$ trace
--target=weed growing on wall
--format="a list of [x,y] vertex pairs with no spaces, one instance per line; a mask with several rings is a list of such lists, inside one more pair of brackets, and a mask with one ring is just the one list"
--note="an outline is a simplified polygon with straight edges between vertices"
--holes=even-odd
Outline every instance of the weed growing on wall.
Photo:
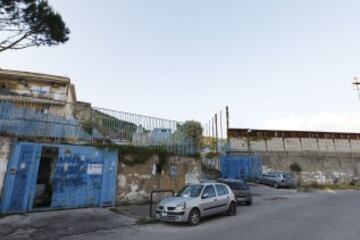
[[163,167],[167,165],[169,157],[175,154],[170,152],[163,148],[153,147],[144,147],[127,145],[105,144],[95,144],[94,146],[98,148],[103,148],[114,149],[118,151],[118,158],[120,162],[124,164],[129,166],[133,166],[146,163],[150,159],[154,156],[158,156],[159,160],[159,164]]
[[[149,147],[137,146],[127,145],[105,144],[92,144],[92,146],[99,148],[104,148],[113,149],[118,151],[118,158],[120,162],[128,166],[133,166],[146,163],[150,159],[154,156],[157,156],[159,160],[159,164],[164,168],[168,163],[169,157],[171,156],[180,155],[169,151],[167,149],[159,147]],[[186,157],[193,157],[200,160],[200,153],[190,154],[184,155]]]

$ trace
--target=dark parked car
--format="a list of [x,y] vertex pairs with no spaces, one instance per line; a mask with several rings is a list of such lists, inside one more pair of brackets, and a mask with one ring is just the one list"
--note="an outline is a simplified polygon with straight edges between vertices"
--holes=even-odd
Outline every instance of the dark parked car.
[[244,203],[249,206],[252,205],[252,195],[249,187],[246,182],[242,181],[243,180],[229,179],[218,179],[218,182],[228,185],[233,192],[236,198],[238,204],[240,203]]
[[265,172],[262,176],[258,177],[257,182],[260,183],[272,186],[275,188],[284,187],[294,188],[297,185],[295,176],[291,173],[285,172],[267,172],[266,174]]

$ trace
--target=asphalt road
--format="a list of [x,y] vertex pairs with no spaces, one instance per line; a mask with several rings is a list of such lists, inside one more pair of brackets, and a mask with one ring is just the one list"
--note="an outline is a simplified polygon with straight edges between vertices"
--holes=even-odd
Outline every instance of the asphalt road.
[[114,239],[135,240],[145,239],[168,240],[192,239],[201,240],[228,240],[232,239],[261,240],[335,240],[343,239],[350,240],[360,240],[360,192],[351,191],[304,193],[297,193],[291,190],[277,190],[261,186],[253,188],[255,195],[253,206],[249,207],[245,206],[239,206],[237,216],[231,217],[221,215],[202,220],[200,225],[193,227],[189,227],[184,224],[169,224],[163,223],[129,227],[97,232],[65,238],[64,239],[110,240]]

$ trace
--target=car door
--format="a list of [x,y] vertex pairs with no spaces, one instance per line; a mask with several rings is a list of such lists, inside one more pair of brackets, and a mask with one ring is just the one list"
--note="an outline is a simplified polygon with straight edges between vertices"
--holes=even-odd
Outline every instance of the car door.
[[276,175],[275,173],[274,179],[274,183],[278,183],[282,182],[283,178],[283,177],[281,173],[277,173]]
[[216,184],[215,186],[217,194],[217,200],[218,204],[216,210],[216,212],[222,212],[227,210],[229,204],[230,198],[227,188],[222,184]]
[[273,185],[275,182],[276,174],[275,173],[271,173],[269,174],[268,183],[269,185]]
[[213,185],[207,185],[204,189],[203,194],[202,192],[200,207],[202,216],[206,216],[211,215],[217,212],[216,207],[217,209],[218,203],[217,196]]
[[265,184],[269,184],[270,180],[270,174],[268,173],[266,174],[264,174],[262,179],[262,183]]

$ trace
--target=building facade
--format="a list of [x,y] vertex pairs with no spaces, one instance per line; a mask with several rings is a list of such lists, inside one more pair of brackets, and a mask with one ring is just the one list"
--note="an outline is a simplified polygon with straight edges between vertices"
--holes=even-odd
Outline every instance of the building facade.
[[52,75],[28,72],[0,69],[0,100],[6,100],[14,102],[20,105],[26,105],[44,113],[49,113],[58,116],[63,116],[67,118],[72,118],[74,115],[74,105],[76,102],[76,97],[75,86],[71,83],[69,78],[65,77]]

